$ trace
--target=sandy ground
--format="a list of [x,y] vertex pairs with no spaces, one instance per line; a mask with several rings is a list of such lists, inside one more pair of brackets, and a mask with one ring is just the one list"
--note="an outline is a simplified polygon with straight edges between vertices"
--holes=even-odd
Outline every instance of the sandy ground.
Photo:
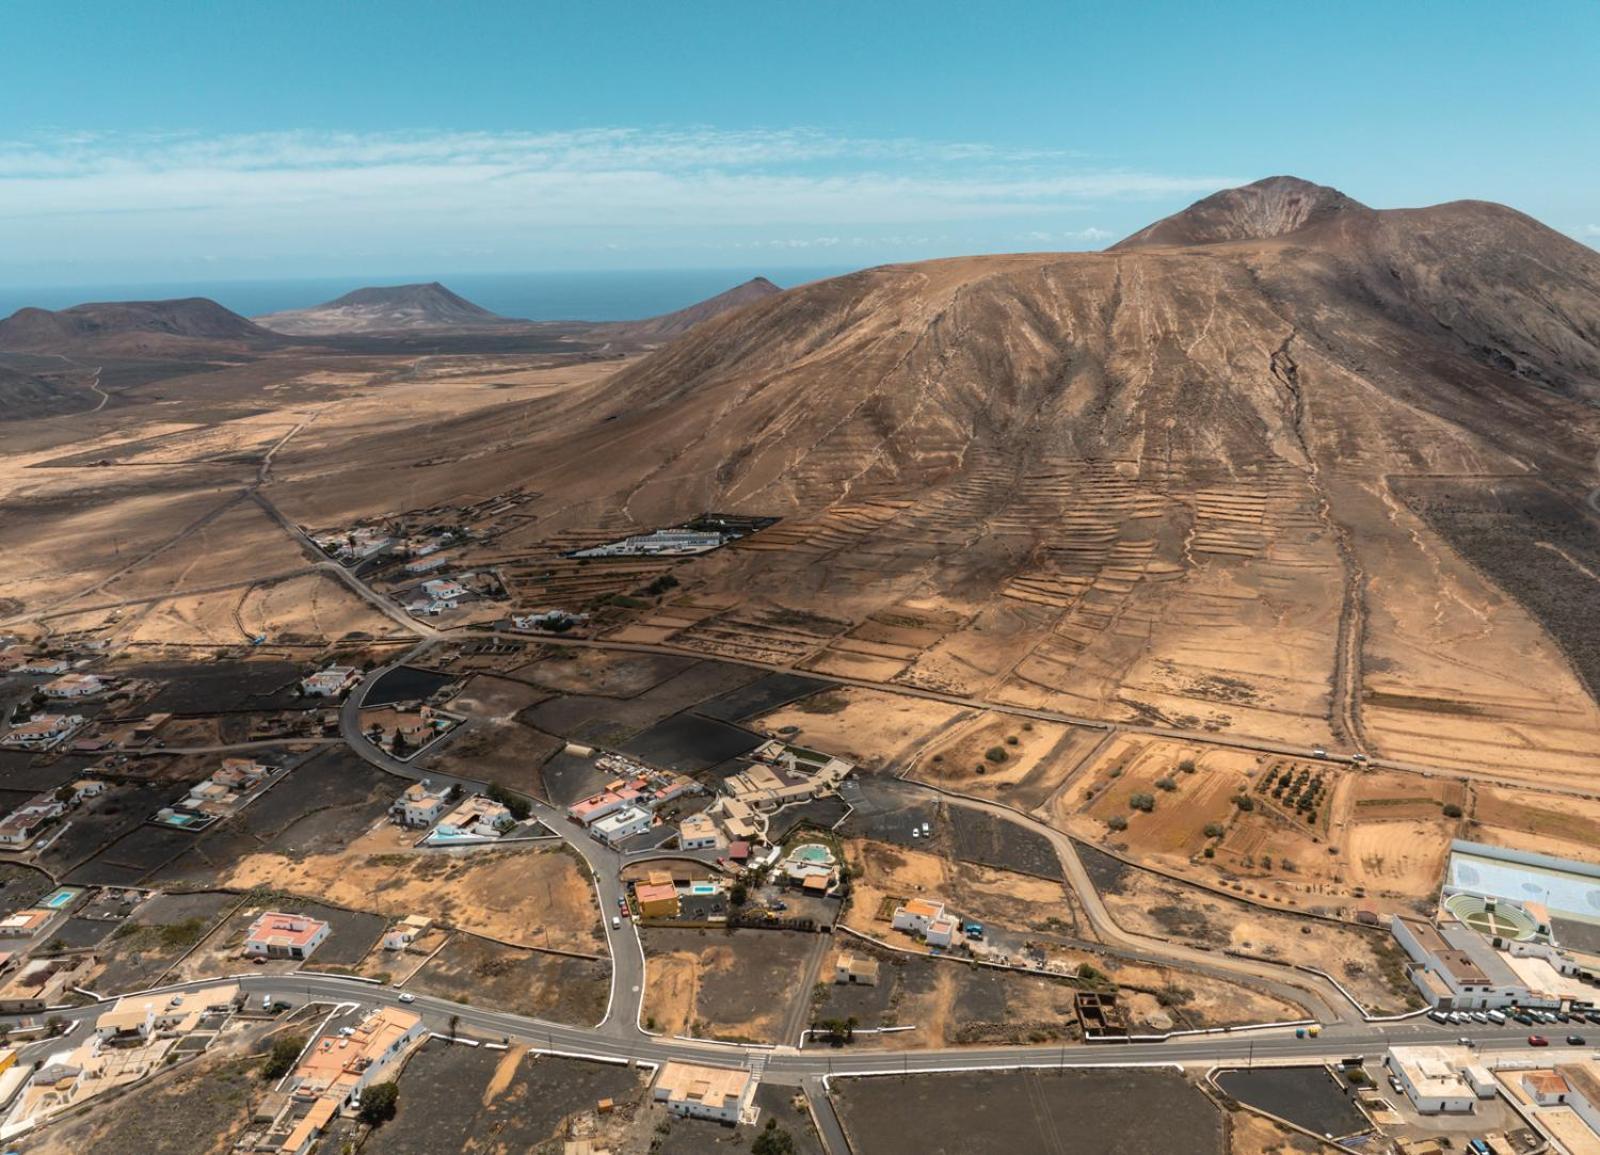
[[[1025,810],[1033,808],[1058,789],[1087,753],[1104,736],[1098,731],[989,712],[955,725],[940,739],[920,750],[911,777],[974,796],[996,799]],[[998,760],[989,756],[996,752],[1004,756]]]
[[790,725],[798,728],[789,740],[848,758],[867,770],[901,762],[941,728],[951,725],[964,711],[943,703],[872,690],[845,688],[825,691],[765,715],[749,724],[773,734]]
[[242,859],[221,883],[234,888],[269,887],[395,918],[418,912],[473,933],[519,945],[552,948],[604,954],[593,886],[571,853],[541,845],[442,852],[412,850],[397,842],[397,829],[385,823],[353,842],[342,853],[313,855],[298,859],[274,854],[255,854]]
[[1600,863],[1600,800],[1543,794],[1527,791],[1477,785],[1474,789],[1466,835],[1471,839],[1518,849],[1530,850]]
[[879,842],[857,839],[846,843],[846,856],[855,874],[852,895],[843,919],[847,926],[897,945],[921,950],[909,936],[892,930],[888,921],[878,917],[890,901],[924,897],[943,901],[959,913],[988,924],[1020,930],[1065,929],[1078,924],[1077,912],[1066,887],[1059,882],[955,861],[941,855],[909,850]]

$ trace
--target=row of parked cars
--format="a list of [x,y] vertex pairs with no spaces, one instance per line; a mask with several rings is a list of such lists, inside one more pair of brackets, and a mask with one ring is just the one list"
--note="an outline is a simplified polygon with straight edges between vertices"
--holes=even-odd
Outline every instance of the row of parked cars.
[[1452,1024],[1459,1025],[1473,1023],[1502,1025],[1513,1022],[1526,1026],[1545,1024],[1589,1024],[1600,1025],[1600,1010],[1576,1010],[1555,1012],[1540,1010],[1514,1008],[1508,1012],[1499,1010],[1477,1011],[1430,1011],[1428,1017],[1441,1024]]

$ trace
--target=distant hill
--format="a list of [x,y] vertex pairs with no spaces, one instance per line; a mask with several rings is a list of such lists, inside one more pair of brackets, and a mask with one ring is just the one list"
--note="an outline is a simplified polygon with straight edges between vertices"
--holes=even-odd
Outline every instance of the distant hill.
[[708,299],[674,312],[643,320],[615,323],[605,327],[618,336],[642,342],[657,343],[675,338],[701,322],[781,293],[781,289],[767,278],[758,276]]
[[93,397],[87,391],[68,388],[56,381],[32,375],[0,365],[0,421],[33,419],[81,410],[93,405]]
[[469,329],[522,323],[500,316],[469,301],[437,282],[421,284],[361,288],[325,303],[305,309],[282,311],[254,319],[266,328],[279,333],[298,336],[320,336],[439,329]]
[[25,307],[0,322],[0,350],[35,352],[96,352],[130,356],[167,354],[200,346],[246,346],[279,341],[275,335],[207,298],[186,298],[177,300],[91,303],[56,311]]

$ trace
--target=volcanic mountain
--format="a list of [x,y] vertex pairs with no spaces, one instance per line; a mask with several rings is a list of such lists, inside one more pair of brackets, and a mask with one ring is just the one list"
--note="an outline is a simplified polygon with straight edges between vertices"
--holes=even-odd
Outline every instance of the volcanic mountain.
[[1600,255],[1511,209],[1475,201],[1382,212],[1305,181],[1275,178],[1209,198],[1103,252],[988,256],[876,268],[783,291],[712,319],[602,382],[525,404],[511,441],[467,423],[453,432],[479,463],[545,494],[540,529],[666,525],[706,510],[785,515],[781,526],[689,568],[704,599],[639,633],[790,662],[821,645],[814,667],[1104,718],[1348,742],[1403,755],[1426,747],[1437,724],[1499,749],[1533,725],[1571,749],[1591,748],[1600,717],[1587,689],[1600,689],[1600,534],[1586,503],[1600,447]]
[[279,338],[206,297],[175,300],[91,303],[56,311],[27,307],[0,321],[0,350],[55,353],[74,352],[133,356],[163,354],[215,347],[219,349],[279,343]]
[[461,297],[438,282],[361,288],[322,304],[305,309],[280,312],[254,318],[259,324],[276,332],[297,336],[387,332],[433,329],[473,329],[524,323],[499,316]]
[[678,311],[642,320],[609,324],[601,327],[618,337],[646,343],[660,343],[677,337],[704,321],[776,295],[783,290],[765,277],[758,276],[719,294]]

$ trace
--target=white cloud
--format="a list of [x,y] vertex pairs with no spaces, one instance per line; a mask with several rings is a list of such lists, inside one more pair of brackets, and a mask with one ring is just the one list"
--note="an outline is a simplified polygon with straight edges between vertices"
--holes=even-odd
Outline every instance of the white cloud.
[[[371,134],[290,132],[224,136],[70,134],[0,142],[0,228],[7,261],[162,255],[236,259],[261,253],[508,252],[523,258],[558,245],[572,250],[728,243],[799,249],[847,248],[856,232],[871,238],[881,229],[1054,217],[1119,202],[1200,194],[1240,182],[1226,175],[1178,175],[1092,167],[1072,152],[1004,149],[982,144],[850,137],[805,129],[743,131],[619,128],[539,133],[435,132]],[[1108,239],[1109,231],[1092,228],[1053,234],[1059,242]]]

